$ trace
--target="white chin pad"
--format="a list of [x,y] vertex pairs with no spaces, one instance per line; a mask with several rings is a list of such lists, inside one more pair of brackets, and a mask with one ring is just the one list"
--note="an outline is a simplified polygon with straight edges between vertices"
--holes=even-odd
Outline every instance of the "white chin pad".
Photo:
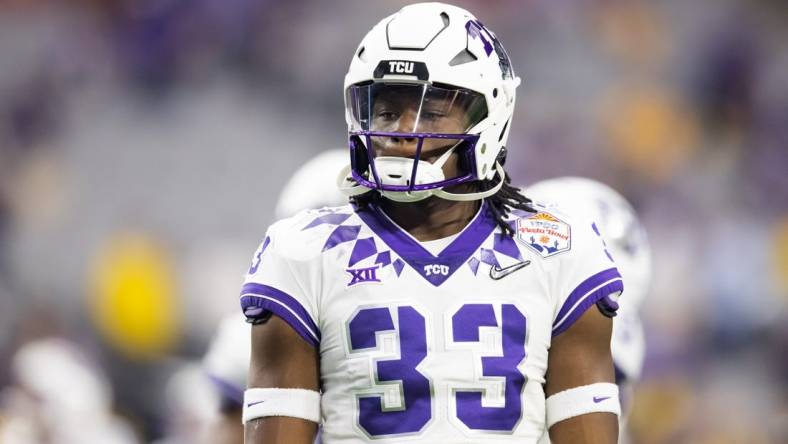
[[[375,158],[375,163],[376,171],[383,185],[393,185],[406,186],[410,185],[412,171],[414,164],[414,160],[409,158],[395,157],[384,157]],[[419,160],[415,182],[418,185],[426,183],[431,183],[443,181],[445,177],[441,167],[428,162]]]
[[[387,185],[391,185],[406,186],[410,185],[414,160],[409,158],[381,156],[375,159],[375,164],[376,170],[382,184]],[[426,183],[431,183],[443,181],[445,177],[440,166],[424,161],[419,160],[415,182],[418,185]],[[433,194],[433,190],[425,190],[421,191],[397,192],[381,191],[382,195],[391,200],[399,202],[413,202],[425,199]]]

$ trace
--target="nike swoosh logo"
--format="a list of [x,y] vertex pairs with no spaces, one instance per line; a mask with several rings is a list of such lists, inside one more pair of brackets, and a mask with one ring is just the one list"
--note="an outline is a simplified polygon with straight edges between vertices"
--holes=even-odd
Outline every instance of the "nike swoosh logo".
[[598,403],[608,399],[610,398],[610,396],[604,397],[598,397],[594,396],[593,399],[594,403]]
[[263,399],[263,401],[259,401],[248,403],[247,402],[247,407],[251,407],[255,405],[260,404],[266,401],[264,401]]
[[532,262],[529,260],[525,260],[512,265],[505,268],[501,268],[497,265],[490,268],[490,277],[495,280],[499,280],[529,265]]

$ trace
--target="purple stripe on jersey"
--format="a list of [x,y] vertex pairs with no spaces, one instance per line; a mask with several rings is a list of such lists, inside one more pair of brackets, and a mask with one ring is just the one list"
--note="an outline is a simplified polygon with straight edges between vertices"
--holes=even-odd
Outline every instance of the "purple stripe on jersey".
[[391,256],[390,251],[386,251],[379,253],[377,257],[376,256],[375,264],[379,264],[385,267],[391,264]]
[[337,226],[330,235],[325,244],[322,251],[327,251],[342,243],[351,241],[357,239],[361,226],[359,225],[354,225],[350,226]]
[[241,305],[244,313],[254,310],[269,310],[287,322],[308,342],[317,347],[321,338],[320,330],[307,311],[300,302],[291,296],[273,287],[255,283],[248,283],[243,286],[241,294]]
[[240,387],[222,378],[208,373],[208,377],[211,382],[218,390],[223,398],[240,407],[243,405],[243,401],[244,387]]
[[398,258],[393,262],[393,266],[398,277],[399,277],[401,273],[405,266],[405,264],[402,260]]
[[[521,261],[523,260],[523,258],[519,248],[515,240],[510,236],[502,233],[500,234],[495,234],[493,250]],[[512,231],[516,232],[516,228]]]
[[[567,329],[582,316],[587,309],[601,300],[617,292],[623,292],[623,281],[615,268],[596,274],[579,285],[571,294],[560,311],[558,316],[553,324],[553,329],[552,336],[556,336]],[[597,278],[601,275],[608,278]]]
[[471,257],[468,262],[469,267],[470,267],[473,272],[474,276],[475,275],[477,274],[480,263],[480,262],[477,258],[473,257]]
[[371,238],[360,239],[356,241],[351,254],[349,261],[348,266],[351,267],[362,260],[367,258],[373,255],[377,252],[375,244],[374,239],[370,237]]
[[[439,286],[467,261],[496,227],[496,222],[490,213],[487,202],[483,201],[480,210],[470,223],[451,244],[444,249],[438,256],[434,256],[419,243],[387,217],[379,207],[373,206],[357,211],[360,218],[401,258],[405,261],[418,273],[434,286]],[[440,272],[434,272],[434,265],[441,265],[448,266],[448,270],[445,274]]]
[[500,265],[493,251],[493,250],[482,248],[480,251],[481,262],[491,266],[495,266],[500,267]]
[[306,230],[313,227],[325,224],[336,225],[340,224],[349,218],[353,214],[347,213],[330,213],[319,216],[313,220],[306,226],[302,230]]
[[316,348],[319,347],[319,338],[316,338],[315,333],[305,326],[305,322],[297,316],[285,305],[276,299],[265,296],[246,295],[241,298],[242,306],[247,317],[255,317],[250,315],[248,309],[260,310],[260,312],[269,311],[281,318],[297,332],[303,339]]
[[616,268],[611,268],[597,273],[586,279],[575,288],[570,294],[559,311],[555,318],[554,326],[564,318],[569,310],[582,298],[593,289],[615,278],[621,278],[620,274]]

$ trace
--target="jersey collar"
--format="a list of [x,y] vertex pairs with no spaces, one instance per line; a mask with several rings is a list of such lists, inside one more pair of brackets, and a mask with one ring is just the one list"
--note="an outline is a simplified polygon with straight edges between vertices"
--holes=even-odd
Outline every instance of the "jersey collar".
[[[442,284],[473,255],[494,230],[496,226],[496,221],[489,209],[487,202],[483,200],[479,210],[473,219],[449,245],[436,256],[429,252],[414,238],[390,219],[380,208],[374,205],[370,205],[363,210],[356,211],[358,215],[373,232],[378,236],[403,260],[426,280],[436,287]],[[444,266],[439,268],[442,272],[435,273],[435,265]]]

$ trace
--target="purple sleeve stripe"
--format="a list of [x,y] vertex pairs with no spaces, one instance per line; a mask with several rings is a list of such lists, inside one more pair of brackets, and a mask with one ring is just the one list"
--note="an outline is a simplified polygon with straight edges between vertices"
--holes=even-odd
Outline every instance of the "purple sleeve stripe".
[[623,292],[623,282],[621,278],[615,278],[607,282],[601,284],[584,295],[569,311],[564,318],[554,324],[552,335],[554,337],[565,331],[581,317],[587,309],[595,304],[600,300],[611,294],[618,292]]
[[224,379],[208,373],[208,377],[212,383],[218,390],[221,394],[223,398],[229,401],[233,404],[237,404],[239,406],[243,406],[243,397],[244,387],[240,387]]
[[553,329],[560,322],[577,303],[581,299],[596,288],[617,278],[621,279],[621,276],[615,267],[597,273],[589,277],[579,284],[569,295],[556,316],[553,325]]
[[321,336],[320,330],[308,312],[298,300],[276,288],[262,284],[248,283],[243,286],[241,293],[241,305],[244,312],[251,308],[268,310],[290,323],[292,327],[311,343],[316,344],[320,342]]
[[[262,284],[254,283],[247,283],[242,287],[241,296],[245,296],[249,295],[263,297],[276,300],[287,307],[300,319],[304,322],[306,327],[315,334],[316,338],[320,339],[320,332],[318,326],[313,320],[310,314],[298,300],[286,293],[274,287]],[[243,306],[244,309],[248,307]]]
[[309,328],[308,323],[297,315],[293,309],[277,299],[263,295],[258,295],[244,294],[241,299],[241,304],[245,313],[249,309],[254,308],[259,309],[260,312],[269,311],[281,318],[293,328],[303,339],[316,348],[319,346],[320,339],[319,334]]

